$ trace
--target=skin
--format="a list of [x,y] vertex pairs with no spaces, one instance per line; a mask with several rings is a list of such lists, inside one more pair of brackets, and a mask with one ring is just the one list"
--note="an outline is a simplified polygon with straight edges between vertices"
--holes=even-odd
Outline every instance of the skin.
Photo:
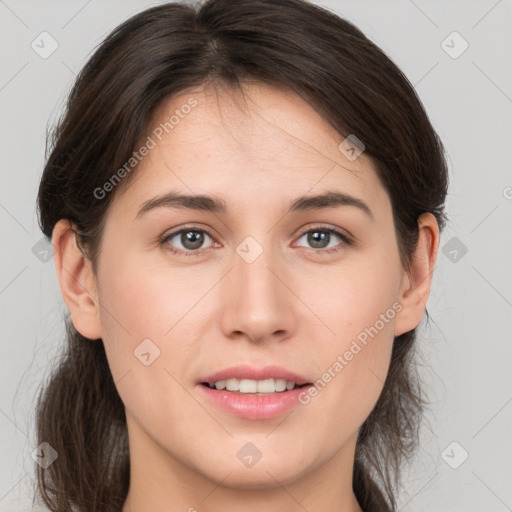
[[[193,89],[169,99],[156,111],[151,127],[159,125],[193,96],[199,104],[144,158],[129,184],[118,189],[107,215],[96,272],[78,249],[68,221],[62,219],[55,227],[53,238],[57,276],[75,328],[87,338],[103,340],[112,374],[126,410],[131,460],[131,487],[122,512],[199,511],[286,511],[319,510],[362,511],[351,488],[356,434],[378,400],[389,365],[393,338],[416,327],[424,314],[440,239],[435,217],[428,212],[419,218],[419,243],[408,275],[401,266],[389,198],[365,152],[352,162],[337,148],[344,137],[327,124],[312,107],[291,92],[259,84],[245,84],[244,97],[230,89]],[[372,325],[396,302],[402,308],[308,405],[297,405],[289,415],[270,420],[244,420],[220,411],[197,392],[196,379],[235,364],[281,365],[315,382],[344,353],[362,330]],[[196,194],[213,194],[226,200],[227,214],[159,207],[135,218],[143,202],[172,190]],[[317,194],[331,189],[360,198],[371,208],[373,219],[354,206],[345,206],[287,214],[289,204],[299,196]],[[182,245],[179,234],[160,245],[158,237],[190,226],[209,230],[200,249]],[[351,233],[353,242],[350,246],[335,235],[322,246],[314,246],[306,235],[319,226]],[[160,356],[146,367],[134,355],[135,348],[147,337],[160,349]],[[254,238],[264,251],[253,263],[246,262],[235,250],[248,235]],[[263,454],[258,463],[248,469],[235,455],[249,441]],[[192,257],[169,253],[168,245],[202,252]],[[340,250],[326,255],[326,247]]]

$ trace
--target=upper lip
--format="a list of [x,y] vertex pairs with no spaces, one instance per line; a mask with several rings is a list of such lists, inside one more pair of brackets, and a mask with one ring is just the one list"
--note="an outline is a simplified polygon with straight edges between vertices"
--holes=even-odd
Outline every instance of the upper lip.
[[224,369],[199,379],[198,383],[214,383],[222,380],[233,379],[246,379],[255,380],[278,379],[283,379],[287,381],[293,382],[298,386],[311,383],[307,379],[287,369],[277,366],[266,366],[262,368],[258,368],[247,365],[239,365]]

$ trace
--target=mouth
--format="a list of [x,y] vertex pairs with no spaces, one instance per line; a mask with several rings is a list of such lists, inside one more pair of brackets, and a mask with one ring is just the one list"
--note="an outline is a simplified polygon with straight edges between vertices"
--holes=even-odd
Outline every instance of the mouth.
[[307,379],[282,367],[270,366],[263,368],[256,368],[245,365],[232,367],[202,378],[196,382],[197,388],[201,395],[207,402],[217,409],[232,416],[250,420],[269,420],[280,416],[301,403],[301,395],[314,384]]
[[260,380],[231,378],[229,379],[219,380],[212,382],[202,382],[201,385],[217,391],[225,391],[236,394],[245,395],[270,395],[282,393],[310,386],[311,383],[298,384],[293,381],[288,381],[284,379],[272,379],[274,378]]
[[[281,391],[273,391],[264,393],[260,392],[245,392],[238,390],[216,389],[216,387],[210,387],[211,383],[204,382],[197,386],[199,392],[207,402],[217,409],[229,415],[248,420],[269,420],[280,417],[293,408],[298,406],[301,402],[301,395],[312,385],[308,384],[297,386],[292,389]],[[253,383],[251,389],[255,389]]]

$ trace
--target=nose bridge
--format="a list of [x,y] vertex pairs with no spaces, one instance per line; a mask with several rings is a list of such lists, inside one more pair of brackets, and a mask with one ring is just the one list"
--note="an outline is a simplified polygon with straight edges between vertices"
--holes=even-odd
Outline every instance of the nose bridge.
[[[239,282],[239,286],[247,288],[247,291],[256,294],[262,293],[266,294],[273,292],[277,284],[275,275],[270,269],[278,266],[275,253],[270,246],[269,240],[263,245],[258,242],[253,236],[248,237],[237,247],[236,251],[238,256],[235,267],[235,275]],[[270,294],[274,296],[275,292]]]

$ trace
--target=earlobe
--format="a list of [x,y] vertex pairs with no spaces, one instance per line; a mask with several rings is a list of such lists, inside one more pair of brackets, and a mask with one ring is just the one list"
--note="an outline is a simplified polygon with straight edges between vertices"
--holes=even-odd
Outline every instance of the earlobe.
[[58,280],[62,295],[70,313],[72,322],[77,332],[90,339],[96,339],[101,338],[101,326],[96,281],[91,262],[82,252],[77,243],[77,238],[72,225],[68,220],[62,219],[55,225],[52,235],[52,241],[54,252],[54,261]]
[[432,213],[423,213],[418,220],[418,241],[416,249],[412,257],[409,273],[404,272],[399,293],[399,299],[402,309],[396,317],[395,326],[395,337],[412,330],[418,326],[424,314],[431,288],[432,276],[436,261],[439,243],[439,229],[437,221]]

